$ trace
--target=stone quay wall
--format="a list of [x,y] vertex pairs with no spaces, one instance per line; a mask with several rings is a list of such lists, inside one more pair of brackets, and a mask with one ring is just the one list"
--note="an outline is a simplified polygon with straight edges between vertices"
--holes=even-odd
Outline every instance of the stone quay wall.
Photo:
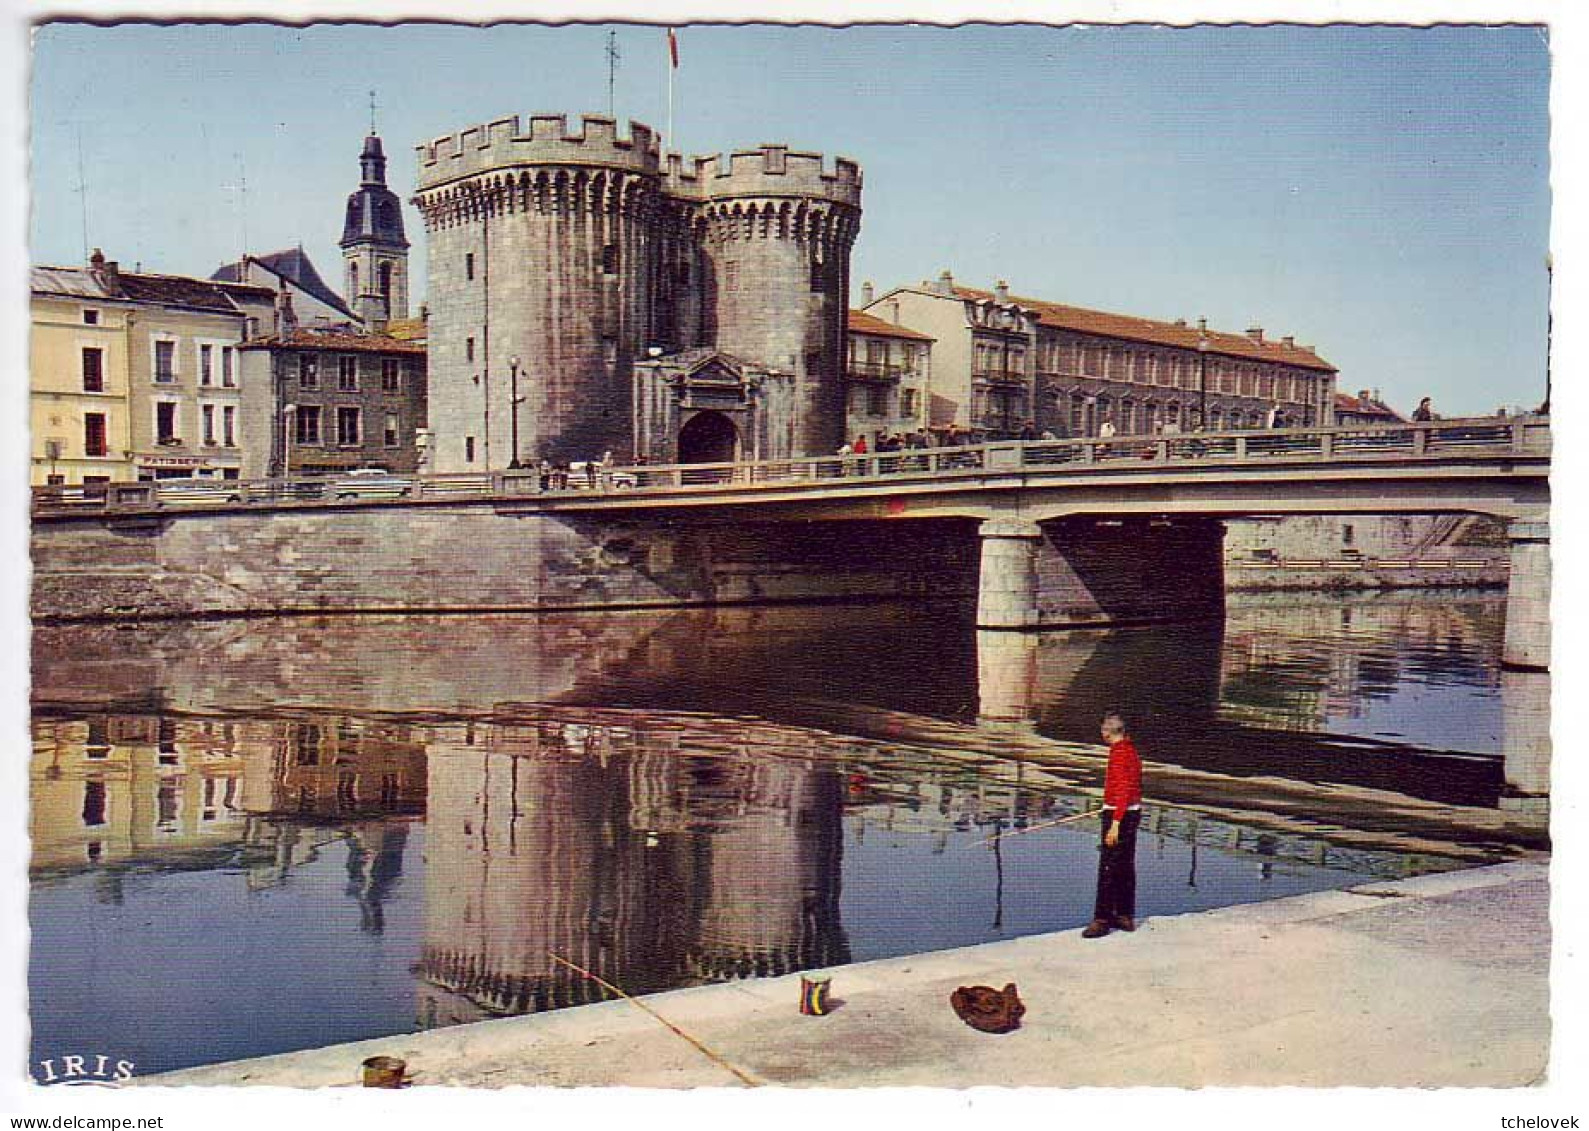
[[32,615],[47,622],[190,616],[320,612],[537,610],[654,607],[975,594],[978,547],[974,522],[914,520],[727,524],[560,516],[532,510],[498,510],[487,502],[272,510],[38,522],[32,533]]

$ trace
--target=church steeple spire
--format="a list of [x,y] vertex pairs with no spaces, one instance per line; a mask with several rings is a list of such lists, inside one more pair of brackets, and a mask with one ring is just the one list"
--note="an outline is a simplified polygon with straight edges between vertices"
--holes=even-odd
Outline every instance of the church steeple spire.
[[373,134],[366,137],[361,159],[362,184],[367,185],[385,186],[385,167],[386,163],[380,138]]
[[364,140],[360,157],[361,185],[348,199],[344,230],[340,245],[343,249],[346,272],[346,289],[350,306],[370,330],[381,327],[390,319],[407,317],[407,241],[404,231],[400,199],[386,186],[386,161],[380,137],[374,132],[374,95],[371,91],[371,132]]

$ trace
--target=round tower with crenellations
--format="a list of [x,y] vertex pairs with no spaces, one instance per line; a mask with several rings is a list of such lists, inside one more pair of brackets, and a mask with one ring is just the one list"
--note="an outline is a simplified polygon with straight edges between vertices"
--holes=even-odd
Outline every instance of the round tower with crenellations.
[[[707,348],[792,380],[793,396],[766,410],[767,455],[827,454],[843,441],[843,362],[850,252],[859,226],[861,176],[857,164],[840,158],[828,172],[820,156],[775,145],[691,162],[661,153],[652,129],[632,121],[625,137],[611,118],[586,115],[577,134],[561,115],[535,115],[524,130],[513,116],[421,145],[416,196],[428,235],[429,372],[433,463],[437,471],[491,470],[551,460],[630,459],[636,452],[635,362]],[[689,393],[679,388],[677,409],[688,409]]]
[[712,276],[711,333],[716,348],[796,375],[792,418],[774,424],[791,454],[829,454],[845,441],[844,363],[850,255],[860,224],[861,173],[857,163],[840,158],[829,172],[820,154],[792,151],[782,145],[763,145],[761,149],[696,160],[692,177],[670,176],[666,188],[674,194],[699,201],[694,220],[696,239]]
[[525,132],[515,116],[422,145],[416,200],[428,234],[430,387],[434,461],[437,471],[497,469],[540,460],[598,459],[609,448],[619,460],[630,455],[629,367],[650,338],[659,178],[658,149],[650,128],[632,122],[628,138],[619,137],[612,119],[586,116],[579,133],[570,135],[563,115],[536,115]]

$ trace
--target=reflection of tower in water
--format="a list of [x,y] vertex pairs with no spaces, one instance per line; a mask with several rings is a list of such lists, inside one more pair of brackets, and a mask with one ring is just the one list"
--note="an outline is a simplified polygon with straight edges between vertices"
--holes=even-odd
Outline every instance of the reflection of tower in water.
[[776,972],[843,958],[844,948],[838,924],[839,792],[835,775],[798,764],[754,764],[738,758],[690,758],[688,734],[641,735],[628,727],[544,720],[526,725],[445,730],[431,750],[427,838],[425,947],[420,965],[419,1021],[427,1027],[599,1001],[606,993],[551,958],[555,953],[633,994],[652,992],[710,978]]
[[690,972],[706,980],[775,975],[848,961],[848,947],[840,925],[839,900],[842,850],[841,785],[837,772],[789,762],[738,763],[734,792],[739,796],[739,812],[722,820],[711,837],[703,912],[696,943],[689,956]]

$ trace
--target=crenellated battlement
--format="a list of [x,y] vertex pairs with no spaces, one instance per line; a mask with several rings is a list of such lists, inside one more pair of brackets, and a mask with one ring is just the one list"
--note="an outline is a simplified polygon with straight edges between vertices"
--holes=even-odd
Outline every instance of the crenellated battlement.
[[765,144],[756,149],[695,158],[687,161],[678,154],[667,153],[664,172],[664,192],[700,201],[756,196],[810,196],[859,208],[863,178],[859,164],[850,158],[836,157],[830,170],[826,167],[823,154],[792,150],[781,144]]
[[658,138],[650,126],[630,120],[627,137],[620,134],[615,119],[598,115],[582,115],[580,132],[570,134],[566,114],[534,114],[529,117],[527,131],[518,114],[470,127],[417,146],[418,174],[416,188],[420,191],[461,178],[507,167],[527,165],[576,165],[615,168],[637,173],[658,173],[661,162]]
[[566,114],[536,113],[524,121],[517,114],[463,129],[417,146],[419,192],[471,176],[509,168],[540,165],[562,165],[621,169],[630,173],[659,175],[665,193],[698,202],[754,196],[806,196],[859,208],[862,185],[861,167],[853,159],[837,157],[829,169],[822,154],[791,149],[783,144],[765,144],[755,149],[688,158],[675,153],[662,154],[658,137],[650,126],[630,120],[627,137],[619,133],[617,121],[602,115],[582,115],[580,131],[570,134]]

